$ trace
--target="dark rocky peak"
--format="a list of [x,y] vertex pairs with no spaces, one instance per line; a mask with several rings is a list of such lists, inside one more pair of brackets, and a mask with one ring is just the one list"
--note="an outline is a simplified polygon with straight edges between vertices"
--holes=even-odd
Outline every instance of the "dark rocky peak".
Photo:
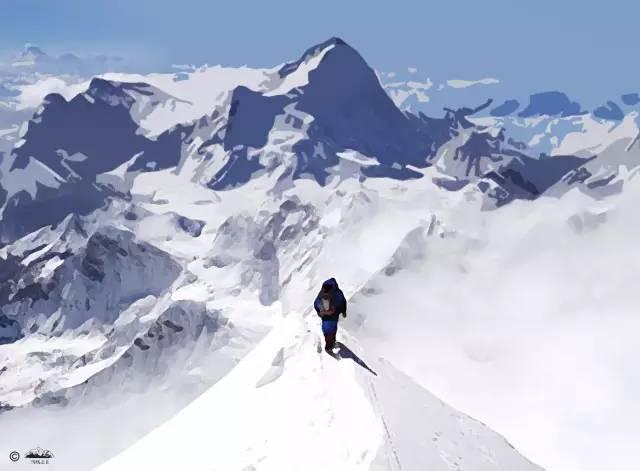
[[294,72],[303,64],[307,62],[330,47],[340,46],[344,46],[352,50],[356,54],[357,54],[346,42],[341,39],[336,37],[333,37],[328,40],[314,46],[305,51],[301,58],[295,61],[286,64],[277,72],[282,79]]
[[136,101],[134,93],[148,96],[152,96],[154,93],[153,87],[145,83],[125,83],[107,80],[100,78],[94,78],[90,83],[89,87],[84,95],[92,99],[99,100],[111,106],[123,106],[129,110]]

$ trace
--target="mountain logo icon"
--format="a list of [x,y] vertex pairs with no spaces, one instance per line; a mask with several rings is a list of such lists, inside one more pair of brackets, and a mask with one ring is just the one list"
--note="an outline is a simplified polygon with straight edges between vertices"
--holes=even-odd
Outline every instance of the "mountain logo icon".
[[50,450],[37,447],[26,452],[24,456],[26,459],[30,459],[33,464],[48,464],[50,459],[54,459],[54,454]]

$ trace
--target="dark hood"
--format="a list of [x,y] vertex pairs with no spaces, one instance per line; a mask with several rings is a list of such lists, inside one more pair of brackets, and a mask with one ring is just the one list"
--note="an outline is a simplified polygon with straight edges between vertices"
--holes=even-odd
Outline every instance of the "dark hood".
[[338,283],[337,282],[335,278],[331,278],[323,282],[322,288],[328,287],[332,289],[332,290],[336,290],[339,289]]

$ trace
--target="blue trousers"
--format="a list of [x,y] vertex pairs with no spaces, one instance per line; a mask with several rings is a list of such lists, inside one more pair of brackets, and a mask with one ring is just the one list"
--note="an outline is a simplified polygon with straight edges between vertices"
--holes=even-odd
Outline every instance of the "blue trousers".
[[338,325],[338,321],[336,320],[322,320],[322,330],[324,335],[335,333],[337,332]]

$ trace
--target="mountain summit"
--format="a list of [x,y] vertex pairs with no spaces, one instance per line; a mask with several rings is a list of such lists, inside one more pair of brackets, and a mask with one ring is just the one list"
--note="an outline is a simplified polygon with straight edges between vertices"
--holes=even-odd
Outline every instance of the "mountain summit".
[[29,67],[52,62],[52,58],[47,54],[38,46],[33,44],[27,43],[21,52],[14,59],[11,66],[18,67]]

